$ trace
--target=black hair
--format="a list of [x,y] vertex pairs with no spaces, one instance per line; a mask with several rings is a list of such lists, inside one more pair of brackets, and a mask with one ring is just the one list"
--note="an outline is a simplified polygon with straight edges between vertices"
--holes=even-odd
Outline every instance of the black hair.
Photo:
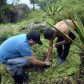
[[55,32],[53,29],[47,28],[49,29],[46,29],[44,33],[44,37],[47,39],[52,38]]
[[27,40],[33,39],[32,38],[29,33],[27,35],[26,33]]
[[40,45],[42,45],[42,43],[40,39],[40,33],[36,31],[34,31],[30,32],[30,33],[26,35],[27,39],[28,40],[32,39],[34,42]]

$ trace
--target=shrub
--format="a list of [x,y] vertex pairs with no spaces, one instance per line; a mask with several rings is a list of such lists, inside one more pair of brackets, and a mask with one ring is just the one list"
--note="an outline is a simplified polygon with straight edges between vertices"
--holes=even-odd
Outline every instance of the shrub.
[[0,34],[0,44],[5,40],[11,36],[12,34],[13,33],[9,31],[5,31],[1,33]]
[[15,21],[14,20],[15,14],[13,11],[13,7],[10,5],[5,5],[7,6],[3,6],[0,11],[0,23],[11,22]]

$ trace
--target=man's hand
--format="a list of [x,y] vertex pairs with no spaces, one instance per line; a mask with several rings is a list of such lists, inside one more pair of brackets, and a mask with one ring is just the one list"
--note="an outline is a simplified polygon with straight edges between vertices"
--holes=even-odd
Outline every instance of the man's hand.
[[45,65],[50,66],[51,64],[51,62],[45,62]]
[[45,62],[50,62],[51,61],[50,57],[47,57],[45,60]]
[[53,47],[53,48],[57,48],[58,46],[58,44],[54,44]]

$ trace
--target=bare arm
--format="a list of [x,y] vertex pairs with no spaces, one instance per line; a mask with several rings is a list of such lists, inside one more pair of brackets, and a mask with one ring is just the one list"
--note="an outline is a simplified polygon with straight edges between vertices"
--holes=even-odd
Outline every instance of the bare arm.
[[50,61],[50,57],[52,53],[53,47],[53,41],[50,41],[49,44],[47,57],[45,61]]
[[46,65],[50,65],[52,63],[48,62],[44,62],[37,59],[36,58],[35,56],[31,56],[29,57],[24,57],[27,59],[32,63],[35,65],[43,65],[41,66]]
[[57,43],[56,46],[63,45],[68,43],[68,41],[64,40],[62,41]]
[[[64,40],[60,42],[56,43],[55,47],[60,46],[58,45],[63,45],[71,42],[70,41],[70,40],[64,36],[63,35],[64,39]],[[66,35],[68,35],[67,33]]]

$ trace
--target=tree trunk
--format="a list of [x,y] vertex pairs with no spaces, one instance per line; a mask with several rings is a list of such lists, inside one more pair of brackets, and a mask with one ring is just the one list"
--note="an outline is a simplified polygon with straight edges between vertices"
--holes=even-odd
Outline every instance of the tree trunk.
[[35,4],[33,2],[33,10],[35,10]]

